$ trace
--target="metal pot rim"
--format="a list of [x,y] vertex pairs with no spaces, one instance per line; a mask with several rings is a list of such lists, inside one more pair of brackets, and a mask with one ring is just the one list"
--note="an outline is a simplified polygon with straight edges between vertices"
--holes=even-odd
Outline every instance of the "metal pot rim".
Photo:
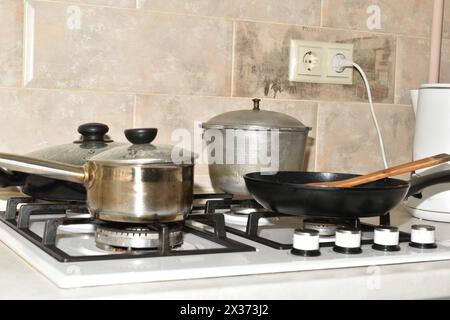
[[114,166],[126,165],[127,166],[143,166],[147,165],[157,167],[187,167],[194,166],[194,162],[192,159],[192,163],[186,162],[179,163],[171,162],[162,162],[157,159],[152,160],[150,159],[137,159],[119,160],[113,159],[115,160],[102,160],[92,159],[87,161],[96,164]]
[[246,125],[224,124],[212,124],[202,123],[201,127],[205,129],[215,129],[220,130],[225,129],[229,129],[236,130],[234,129],[245,130],[251,130],[258,131],[265,130],[263,131],[275,130],[283,132],[308,132],[313,129],[310,127],[273,127],[253,125]]

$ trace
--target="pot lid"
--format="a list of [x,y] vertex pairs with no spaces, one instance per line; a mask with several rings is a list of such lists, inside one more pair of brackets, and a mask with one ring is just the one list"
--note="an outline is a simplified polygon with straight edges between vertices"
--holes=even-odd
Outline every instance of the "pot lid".
[[37,150],[27,154],[28,156],[40,159],[60,162],[75,165],[82,165],[92,157],[111,148],[119,146],[124,143],[115,143],[106,135],[109,130],[107,125],[100,123],[86,123],[78,126],[78,131],[81,135],[79,139],[71,143],[48,147],[43,149]]
[[301,122],[295,118],[279,112],[260,110],[260,99],[253,99],[253,110],[240,110],[227,112],[216,116],[210,119],[209,121],[202,123],[202,127],[206,129],[230,129],[259,130],[263,129],[268,130],[273,129],[277,129],[281,131],[308,131],[312,129],[306,126]]
[[193,153],[185,149],[176,146],[168,145],[156,145],[151,143],[156,137],[158,129],[154,128],[138,128],[125,130],[125,135],[131,145],[127,144],[116,147],[97,155],[91,159],[97,162],[108,164],[164,164],[187,165],[192,165],[194,162],[194,158]]

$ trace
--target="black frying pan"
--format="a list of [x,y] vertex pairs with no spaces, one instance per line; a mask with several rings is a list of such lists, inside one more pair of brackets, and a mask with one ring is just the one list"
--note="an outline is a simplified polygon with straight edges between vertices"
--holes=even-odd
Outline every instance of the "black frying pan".
[[276,212],[293,215],[338,218],[383,216],[400,203],[403,199],[416,194],[426,187],[437,184],[450,182],[450,169],[407,181],[396,179],[386,179],[355,187],[345,188],[309,186],[305,183],[342,180],[355,177],[358,175],[316,172],[279,172],[272,174],[258,172],[246,174],[244,177],[247,188],[254,199],[267,209]]

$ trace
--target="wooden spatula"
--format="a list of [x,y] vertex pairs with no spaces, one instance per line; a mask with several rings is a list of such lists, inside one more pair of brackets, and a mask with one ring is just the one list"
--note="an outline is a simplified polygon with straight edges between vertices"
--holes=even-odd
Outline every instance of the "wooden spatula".
[[450,155],[446,154],[440,154],[435,156],[429,157],[419,160],[396,166],[386,169],[375,172],[365,175],[349,179],[337,181],[308,183],[304,185],[314,186],[333,187],[352,187],[364,184],[383,179],[389,177],[395,176],[406,173],[440,164],[450,161]]

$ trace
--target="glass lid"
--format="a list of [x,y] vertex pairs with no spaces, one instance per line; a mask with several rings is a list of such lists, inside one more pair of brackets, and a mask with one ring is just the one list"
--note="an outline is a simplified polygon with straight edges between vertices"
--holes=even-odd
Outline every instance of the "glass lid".
[[253,130],[251,129],[259,130],[263,129],[268,130],[273,129],[277,129],[281,131],[309,131],[311,129],[295,118],[282,113],[271,111],[261,110],[259,104],[261,99],[253,99],[253,110],[240,110],[227,112],[216,116],[210,119],[209,121],[202,123],[202,127],[206,129],[236,129]]
[[194,154],[190,151],[176,146],[168,145],[156,145],[151,143],[156,137],[158,129],[154,128],[125,129],[125,135],[131,144],[123,145],[113,148],[98,155],[92,158],[95,162],[115,164],[164,164],[187,165],[192,165],[194,162]]
[[116,147],[124,143],[113,142],[107,135],[109,128],[107,125],[100,123],[86,123],[78,126],[78,131],[81,135],[79,140],[69,143],[45,148],[28,153],[27,156],[45,160],[49,160],[76,165],[83,165],[88,160],[94,156],[109,149]]

